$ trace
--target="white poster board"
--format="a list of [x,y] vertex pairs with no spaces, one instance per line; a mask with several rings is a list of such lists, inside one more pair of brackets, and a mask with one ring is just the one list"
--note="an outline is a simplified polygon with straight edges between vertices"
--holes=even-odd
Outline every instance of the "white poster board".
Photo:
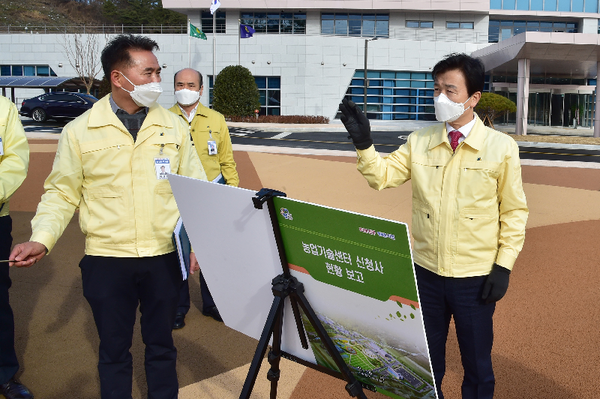
[[[259,340],[274,298],[271,289],[271,280],[283,273],[267,206],[262,209],[255,209],[252,199],[255,195],[255,191],[203,181],[182,176],[170,174],[168,177],[182,218],[205,279],[225,325],[258,340]],[[312,363],[316,363],[312,350],[303,349],[299,340],[290,303],[286,300],[282,345],[282,350]]]

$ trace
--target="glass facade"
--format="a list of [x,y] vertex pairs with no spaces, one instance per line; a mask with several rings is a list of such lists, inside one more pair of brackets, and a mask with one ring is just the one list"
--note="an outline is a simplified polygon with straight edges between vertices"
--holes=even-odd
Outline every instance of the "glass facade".
[[[435,112],[433,106],[433,81],[431,73],[406,71],[374,71],[368,70],[367,75],[367,117],[371,119],[392,120],[435,120]],[[357,70],[346,93],[345,98],[354,102],[360,106],[364,105],[364,89],[365,83],[363,70]]]
[[57,76],[55,72],[47,65],[0,65],[0,76]]
[[[213,15],[208,11],[202,11],[201,14],[201,18],[202,32],[207,33],[213,33]],[[226,33],[226,12],[216,12],[215,21],[215,25],[216,33]]]
[[490,0],[490,9],[505,10],[536,11],[574,12],[598,13],[599,8],[598,6],[599,0]]
[[[527,121],[529,125],[538,126],[550,126],[573,127],[579,126],[588,127],[593,127],[595,100],[595,95],[591,94],[566,93],[558,94],[554,94],[547,92],[529,93],[528,112]],[[516,123],[516,113],[512,113],[499,118],[495,123],[503,123],[512,124]],[[497,91],[494,93],[502,95],[517,103],[517,96],[515,92]]]
[[255,29],[256,33],[285,34],[306,34],[306,13],[287,13],[283,12],[279,13],[267,12],[241,12],[240,17],[242,24],[250,25]]
[[321,34],[326,35],[347,36],[370,37],[389,37],[389,14],[358,14],[336,13],[321,13]]
[[577,33],[578,29],[578,22],[554,21],[537,21],[515,20],[499,20],[489,19],[488,36],[488,43],[496,43],[507,39],[520,33],[528,31],[541,32],[556,32]]
[[[254,76],[255,81],[259,91],[261,107],[259,111],[259,115],[281,115],[281,107],[280,103],[281,97],[281,76]],[[209,87],[209,107],[212,108],[213,98],[213,75],[208,75]]]

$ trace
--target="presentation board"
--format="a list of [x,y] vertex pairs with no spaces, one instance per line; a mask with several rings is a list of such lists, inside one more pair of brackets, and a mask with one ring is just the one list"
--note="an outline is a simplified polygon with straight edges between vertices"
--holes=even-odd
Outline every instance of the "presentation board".
[[[356,378],[390,397],[401,398],[436,398],[414,275],[408,230],[405,224],[276,196],[274,200],[279,226],[291,272],[304,286],[306,297]],[[181,214],[204,275],[226,325],[258,340],[272,303],[271,280],[283,272],[267,207],[256,209],[251,201],[256,192],[173,175],[168,176]],[[308,351],[301,347],[290,306],[287,302],[284,314],[282,350],[310,363],[338,370],[305,317],[304,322],[310,343]]]

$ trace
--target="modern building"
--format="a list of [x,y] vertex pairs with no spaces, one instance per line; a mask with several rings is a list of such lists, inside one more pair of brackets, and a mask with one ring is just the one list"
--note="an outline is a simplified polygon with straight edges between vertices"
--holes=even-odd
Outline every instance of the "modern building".
[[[594,123],[597,116],[595,96],[599,55],[599,0],[399,0],[291,1],[253,0],[223,0],[214,15],[210,13],[208,0],[201,6],[197,0],[163,0],[163,6],[187,15],[191,23],[206,34],[207,40],[193,38],[184,33],[150,34],[161,46],[158,59],[167,67],[164,74],[165,93],[160,101],[168,106],[175,100],[169,88],[173,81],[171,73],[188,66],[198,69],[207,77],[202,102],[209,103],[213,76],[227,66],[241,64],[253,72],[261,93],[261,114],[278,115],[317,115],[335,118],[340,100],[345,96],[366,107],[368,118],[386,120],[434,120],[432,66],[448,53],[463,52],[482,58],[488,74],[486,89],[509,97],[517,103],[517,113],[503,120],[517,124],[517,132],[526,133],[527,125],[575,126],[595,127],[595,135],[600,136],[600,123]],[[58,63],[64,64],[64,50],[57,44],[64,35],[48,34],[15,34],[0,35],[1,73],[15,65],[31,66],[44,60],[60,77]],[[240,39],[240,24],[251,26],[255,31],[252,37]],[[14,50],[25,45],[26,55]],[[55,36],[47,40],[38,36]]]

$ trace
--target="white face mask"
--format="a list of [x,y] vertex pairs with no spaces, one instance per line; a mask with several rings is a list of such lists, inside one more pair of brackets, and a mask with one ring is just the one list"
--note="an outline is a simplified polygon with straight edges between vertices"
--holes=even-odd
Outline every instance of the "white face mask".
[[136,85],[131,82],[122,72],[119,72],[123,77],[133,85],[134,89],[132,92],[122,87],[121,88],[129,93],[130,93],[131,97],[136,104],[141,107],[150,107],[155,103],[162,92],[162,88],[159,82],[153,82],[142,85]]
[[[434,98],[434,107],[435,111],[436,119],[441,122],[452,122],[459,118],[466,110],[463,105],[471,99],[471,96],[463,103],[456,103],[450,100],[445,94],[441,93],[440,95]],[[469,106],[467,109],[471,108]]]
[[200,96],[200,92],[187,89],[182,89],[175,92],[176,101],[182,106],[188,106],[193,104],[198,101]]

